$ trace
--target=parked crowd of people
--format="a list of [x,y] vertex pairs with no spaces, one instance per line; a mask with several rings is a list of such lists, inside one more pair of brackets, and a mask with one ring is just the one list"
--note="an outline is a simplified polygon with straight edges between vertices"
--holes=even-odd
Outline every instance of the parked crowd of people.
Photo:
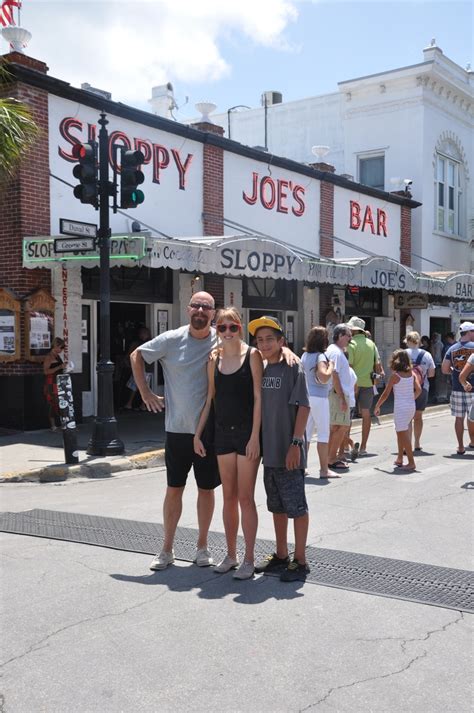
[[[247,344],[240,315],[233,306],[216,311],[213,296],[206,292],[194,293],[188,307],[189,324],[142,343],[130,355],[134,380],[146,408],[153,412],[165,411],[167,489],[163,505],[164,543],[149,567],[154,571],[166,569],[174,560],[173,544],[182,509],[182,498],[188,474],[193,467],[198,491],[197,508],[198,532],[195,561],[198,566],[215,565],[206,541],[214,509],[214,491],[221,483],[223,488],[223,520],[227,546],[226,556],[213,567],[218,574],[233,571],[234,579],[249,579],[257,572],[278,572],[282,581],[304,580],[310,570],[305,557],[309,518],[305,489],[305,478],[309,444],[315,432],[321,479],[340,477],[358,457],[366,455],[371,425],[371,410],[379,381],[386,378],[377,347],[365,329],[365,320],[355,316],[334,328],[331,338],[326,327],[316,326],[308,333],[301,361],[286,345],[284,331],[277,319],[269,315],[252,320],[247,327],[254,346]],[[377,417],[383,404],[393,391],[397,455],[394,466],[404,472],[416,471],[415,452],[421,450],[422,417],[427,401],[427,383],[438,367],[453,380],[451,403],[459,454],[464,454],[464,420],[468,417],[469,447],[474,449],[474,323],[461,323],[461,338],[443,351],[437,344],[435,355],[422,347],[422,338],[416,331],[406,335],[406,348],[397,349],[390,358],[390,376],[373,410]],[[262,562],[255,563],[254,551],[258,522],[254,493],[260,459],[263,463],[267,507],[273,518],[276,547]],[[154,394],[146,377],[146,367],[159,359],[165,378],[165,397]],[[362,419],[361,443],[351,440],[351,423],[356,403]],[[241,522],[245,545],[244,557],[240,563],[237,551],[237,533]],[[288,548],[288,520],[293,520],[295,547],[291,560]]]

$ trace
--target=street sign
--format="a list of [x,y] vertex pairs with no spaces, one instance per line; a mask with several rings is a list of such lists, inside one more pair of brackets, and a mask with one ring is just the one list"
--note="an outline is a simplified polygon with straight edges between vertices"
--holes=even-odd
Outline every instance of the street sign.
[[[55,240],[66,240],[60,236],[54,236],[42,237],[23,237],[23,267],[40,266],[43,262],[47,266],[49,262],[78,261],[87,265],[90,261],[99,261],[99,249],[97,243],[94,250],[85,250],[75,247],[72,253],[68,252],[63,254],[55,252]],[[109,238],[110,252],[110,260],[116,261],[141,260],[145,257],[147,234],[142,233],[115,234]]]
[[78,238],[74,238],[58,238],[54,239],[54,253],[81,252],[88,252],[95,251],[96,247],[96,242],[95,238],[90,237]]
[[95,238],[97,237],[97,225],[83,222],[60,218],[60,234],[82,237]]

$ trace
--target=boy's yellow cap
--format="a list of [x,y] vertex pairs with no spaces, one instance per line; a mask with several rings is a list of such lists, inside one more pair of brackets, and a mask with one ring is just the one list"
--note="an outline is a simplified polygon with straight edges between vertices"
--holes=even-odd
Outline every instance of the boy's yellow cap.
[[251,321],[248,326],[248,329],[251,335],[254,336],[257,330],[262,327],[267,327],[280,331],[283,337],[283,329],[282,327],[276,318],[268,316],[263,316]]

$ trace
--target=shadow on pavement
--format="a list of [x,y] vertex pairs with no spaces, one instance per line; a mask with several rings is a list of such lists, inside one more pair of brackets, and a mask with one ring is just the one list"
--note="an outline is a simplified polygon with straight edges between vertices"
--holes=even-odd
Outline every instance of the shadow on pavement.
[[[262,575],[250,580],[239,581],[232,578],[232,573],[224,574],[216,574],[209,568],[199,568],[191,564],[187,567],[176,567],[172,565],[165,570],[147,575],[135,576],[123,574],[110,574],[111,578],[117,581],[139,584],[147,586],[166,586],[170,592],[189,592],[198,588],[197,594],[200,599],[217,600],[233,595],[233,602],[244,604],[259,604],[271,599],[280,600],[287,600],[302,597],[303,593],[298,591],[303,586],[305,582],[284,583],[275,578]],[[206,577],[202,579],[204,572]]]

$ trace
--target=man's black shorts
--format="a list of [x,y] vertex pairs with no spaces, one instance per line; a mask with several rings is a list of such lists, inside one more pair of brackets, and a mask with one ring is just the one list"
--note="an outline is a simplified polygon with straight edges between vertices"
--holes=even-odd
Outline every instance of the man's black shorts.
[[167,484],[171,487],[184,487],[191,467],[193,467],[196,481],[198,488],[205,490],[215,489],[220,483],[217,461],[213,448],[207,448],[207,455],[203,458],[194,452],[193,443],[193,434],[171,433],[167,431],[165,445],[165,460],[167,472]]

